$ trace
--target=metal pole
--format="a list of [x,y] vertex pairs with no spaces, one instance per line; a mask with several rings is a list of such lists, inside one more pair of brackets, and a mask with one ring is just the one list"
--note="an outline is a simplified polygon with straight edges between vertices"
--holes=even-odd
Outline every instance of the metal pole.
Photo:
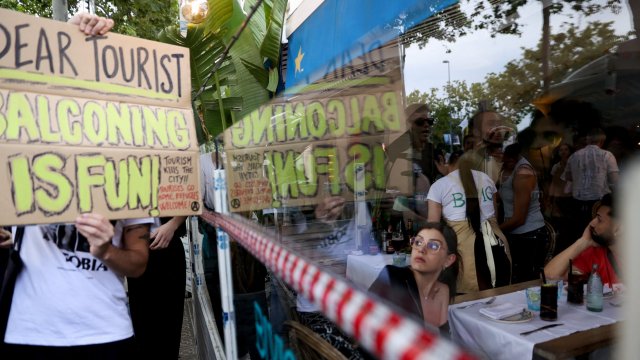
[[549,62],[550,62],[550,16],[551,12],[550,8],[552,4],[552,0],[543,0],[543,16],[542,41],[541,55],[542,59],[541,63],[543,83],[543,87],[544,95],[547,95],[549,91],[550,85]]
[[68,5],[67,0],[53,0],[52,3],[53,19],[55,20],[67,22],[68,12]]
[[453,153],[453,137],[452,124],[451,109],[450,92],[451,82],[450,84],[451,79],[450,74],[450,61],[448,60],[442,60],[444,61],[442,62],[447,64],[448,73],[447,92],[448,100],[450,108],[449,119],[450,141],[450,154]]
[[[236,325],[236,318],[233,300],[234,294],[233,289],[231,256],[230,252],[229,235],[220,228],[216,226],[218,262],[220,285],[220,292],[223,314],[222,314],[225,348],[226,359],[238,359],[237,352]],[[224,170],[214,170],[214,184],[215,210],[222,214],[228,214],[226,180]]]

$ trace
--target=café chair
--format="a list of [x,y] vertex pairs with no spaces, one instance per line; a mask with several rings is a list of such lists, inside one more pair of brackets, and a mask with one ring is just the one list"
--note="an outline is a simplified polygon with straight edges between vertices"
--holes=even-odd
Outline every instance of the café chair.
[[310,329],[297,321],[286,321],[284,324],[285,333],[288,333],[289,344],[297,359],[314,360],[337,359],[335,360],[347,360],[347,358],[319,335],[314,332]]
[[548,232],[548,242],[545,250],[545,254],[544,265],[546,265],[555,255],[556,239],[557,235],[555,230],[551,223],[545,220],[545,227]]

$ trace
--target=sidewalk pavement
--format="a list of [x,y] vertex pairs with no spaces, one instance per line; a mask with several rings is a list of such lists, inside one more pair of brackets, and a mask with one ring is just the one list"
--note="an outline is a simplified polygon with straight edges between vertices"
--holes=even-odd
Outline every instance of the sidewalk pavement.
[[193,328],[191,319],[193,314],[192,313],[192,298],[185,298],[184,307],[184,314],[182,328],[181,345],[180,343],[179,358],[182,360],[198,360],[199,358],[197,352],[196,345],[194,337]]

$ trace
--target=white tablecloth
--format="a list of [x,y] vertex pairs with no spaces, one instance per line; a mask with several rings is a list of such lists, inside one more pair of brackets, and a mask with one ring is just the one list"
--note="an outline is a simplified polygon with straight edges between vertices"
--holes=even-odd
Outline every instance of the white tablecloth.
[[[566,292],[558,301],[558,317],[557,322],[563,325],[544,330],[525,336],[518,335],[523,332],[556,322],[542,321],[539,317],[538,312],[533,312],[534,318],[530,321],[523,323],[502,323],[488,319],[479,313],[479,309],[487,305],[478,305],[465,309],[457,309],[466,303],[452,305],[449,309],[449,323],[453,340],[469,349],[487,357],[489,359],[504,360],[521,359],[531,359],[533,355],[533,348],[535,344],[547,341],[579,331],[590,329],[614,323],[622,319],[622,311],[608,303],[613,300],[605,298],[603,311],[598,313],[588,311],[585,305],[566,304]],[[498,296],[494,304],[499,304],[507,302],[527,307],[526,303],[525,290]],[[465,303],[475,302],[480,300]]]
[[347,260],[346,273],[346,277],[363,290],[367,290],[371,284],[375,281],[382,269],[393,262],[392,255],[388,254],[379,254],[377,255],[348,255]]

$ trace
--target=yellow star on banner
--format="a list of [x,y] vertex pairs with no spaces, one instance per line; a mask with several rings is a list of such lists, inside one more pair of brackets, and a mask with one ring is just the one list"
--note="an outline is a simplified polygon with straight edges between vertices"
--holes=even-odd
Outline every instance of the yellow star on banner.
[[300,72],[303,72],[303,68],[301,67],[301,63],[305,54],[302,51],[301,47],[300,46],[299,51],[297,56],[295,59],[295,75]]

